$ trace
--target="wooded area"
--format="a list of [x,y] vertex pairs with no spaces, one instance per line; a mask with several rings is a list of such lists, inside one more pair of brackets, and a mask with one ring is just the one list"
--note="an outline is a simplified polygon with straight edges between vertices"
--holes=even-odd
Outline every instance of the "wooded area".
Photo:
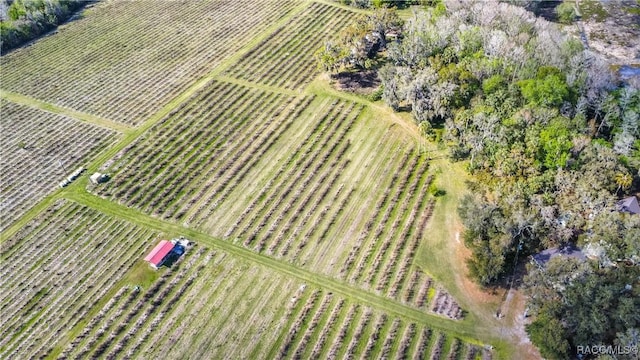
[[0,39],[2,53],[15,48],[51,30],[68,19],[75,12],[88,3],[88,1],[78,0],[2,0],[6,3],[1,8],[6,8],[6,14],[0,14]]

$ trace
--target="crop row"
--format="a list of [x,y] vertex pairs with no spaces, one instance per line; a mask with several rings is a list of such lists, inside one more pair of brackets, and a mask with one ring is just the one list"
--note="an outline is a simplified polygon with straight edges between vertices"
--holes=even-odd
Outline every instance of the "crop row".
[[78,324],[102,297],[112,290],[113,285],[125,274],[148,247],[156,235],[151,232],[108,217],[95,211],[71,202],[59,201],[33,221],[29,227],[8,240],[10,246],[7,255],[2,258],[8,275],[2,278],[2,288],[7,290],[0,294],[3,318],[7,320],[3,325],[0,345],[2,349],[1,358],[37,358],[50,354],[69,329]]
[[438,359],[473,358],[481,353],[490,359],[490,353],[476,344],[468,343],[444,333],[435,331],[421,324],[410,322],[398,317],[394,317],[378,312],[373,309],[339,299],[330,293],[314,290],[307,298],[306,302],[298,304],[293,318],[290,319],[288,328],[281,334],[281,341],[272,348],[273,357],[280,359],[325,358],[329,359],[344,358],[389,358]]
[[[78,344],[74,346],[68,346],[63,357],[84,358],[88,356],[92,358],[114,358],[128,348],[146,325],[151,322],[158,313],[176,304],[188,290],[197,276],[198,270],[193,268],[206,249],[200,249],[200,251],[193,251],[189,258],[181,263],[174,264],[171,270],[164,273],[150,288],[143,292],[140,288],[136,287],[130,290],[130,296],[120,304],[116,311],[106,311],[106,315],[102,318],[106,321],[92,321],[94,332],[91,326],[87,326],[83,331],[90,335],[83,341],[74,341],[69,345]],[[72,352],[79,349],[77,353]]]
[[[196,245],[188,249],[186,254],[170,268],[161,269],[159,278],[146,288],[129,286],[118,290],[86,323],[84,327],[78,330],[58,355],[59,359],[103,358],[107,359],[124,358],[156,357],[162,354],[170,358],[194,358],[231,356],[235,358],[248,358],[263,357],[265,352],[272,346],[279,331],[295,311],[295,301],[288,301],[296,286],[294,281],[237,260],[224,253],[212,251]],[[295,294],[305,301],[308,297],[303,287]]]
[[197,79],[242,47],[246,42],[293,9],[296,3],[292,1],[240,1],[191,2],[109,2],[96,5],[82,17],[53,35],[40,40],[33,45],[2,56],[3,80],[4,88],[63,106],[90,113],[127,124],[138,124]]
[[[231,357],[238,358],[286,358],[417,357],[424,331],[433,332],[422,325],[408,322],[319,289],[310,288],[282,275],[237,259],[223,252],[209,250],[198,245],[189,247],[186,254],[170,268],[160,269],[156,281],[142,287],[133,282],[119,281],[155,242],[156,234],[69,201],[59,200],[6,242],[6,252],[2,254],[8,275],[1,279],[3,288],[11,290],[0,294],[4,322],[1,337],[2,358],[29,358],[56,357],[60,359],[103,358],[107,359],[167,356],[171,358]],[[485,351],[476,345],[463,342],[438,332],[439,342],[424,340],[425,353],[467,358]],[[141,263],[133,279],[150,270]]]
[[[151,342],[142,344],[140,354],[156,354],[158,350],[166,349],[171,357],[179,358],[190,357],[201,357],[214,354],[238,357],[249,357],[252,352],[262,353],[265,347],[273,341],[271,332],[278,329],[277,323],[283,321],[279,317],[284,316],[287,290],[292,289],[291,282],[271,275],[267,277],[264,271],[254,267],[249,268],[239,267],[235,263],[230,267],[227,260],[218,264],[224,269],[212,279],[203,278],[195,282],[204,284],[196,294],[194,289],[190,294],[190,303],[181,304],[170,313],[172,318],[158,326],[163,332],[150,337]],[[211,279],[215,286],[207,286]],[[187,319],[191,322],[185,327]],[[208,314],[204,318],[199,314]],[[176,340],[167,339],[166,335]]]
[[[304,108],[310,99],[306,98],[293,98],[282,95],[254,90],[227,83],[213,82],[207,88],[178,110],[174,112],[113,160],[110,169],[113,180],[95,190],[102,196],[111,196],[127,205],[141,208],[147,212],[169,219],[184,219],[189,225],[203,218],[237,186],[237,181],[286,130],[299,108]],[[228,103],[227,107],[219,106]]]
[[317,72],[313,54],[330,36],[337,33],[349,23],[349,18],[353,17],[354,13],[327,4],[311,3],[306,10],[298,14],[290,23],[278,29],[267,38],[257,45],[237,64],[230,68],[228,75],[254,82],[291,89],[299,89],[311,80]]
[[[259,252],[268,248],[268,253],[281,256],[290,255],[291,260],[297,258],[297,250],[290,254],[291,248],[302,249],[310,241],[314,232],[328,211],[320,212],[315,221],[310,223],[311,217],[315,215],[322,202],[328,199],[336,200],[342,189],[336,185],[343,170],[348,164],[345,154],[350,144],[346,136],[358,116],[359,111],[353,109],[353,104],[347,108],[343,102],[330,107],[316,127],[317,131],[310,132],[307,136],[282,164],[275,175],[236,221],[233,228],[238,228],[238,232],[230,232],[232,236],[244,238],[245,247],[254,245]],[[340,203],[331,203],[334,207]]]
[[[324,114],[321,121],[318,121],[309,133],[297,146],[269,180],[265,186],[263,186],[259,193],[254,199],[235,220],[229,230],[225,233],[225,237],[231,236],[244,223],[244,227],[236,233],[241,235],[247,232],[252,223],[256,221],[257,215],[254,215],[249,221],[249,214],[257,210],[256,209],[265,198],[275,199],[277,195],[277,191],[282,191],[283,187],[282,183],[278,184],[278,181],[283,181],[291,176],[287,171],[295,171],[297,167],[304,166],[309,166],[309,159],[304,162],[302,158],[308,159],[313,157],[313,152],[322,139],[324,134],[329,130],[329,126],[334,127],[336,123],[334,121],[337,117],[334,115],[340,113],[341,107],[336,109],[337,101],[332,104],[331,109]],[[270,190],[274,192],[269,195]],[[285,190],[285,194],[289,192]]]
[[9,102],[4,100],[0,100],[2,115],[0,119],[0,134],[3,160],[0,166],[0,231],[5,229],[48,193],[57,187],[60,182],[92,155],[115,140],[116,132],[109,130],[63,116],[50,113]]
[[427,190],[432,180],[428,172],[428,161],[414,154],[406,153],[397,162],[389,182],[392,186],[387,187],[379,196],[360,232],[352,243],[350,251],[344,259],[339,276],[363,287],[371,289],[416,307],[435,312],[453,318],[460,318],[463,313],[453,299],[442,289],[437,290],[443,299],[437,298],[438,305],[429,306],[432,299],[427,296],[430,291],[436,291],[432,287],[431,279],[413,267],[413,259],[420,243],[425,235],[425,230],[432,213],[435,199],[429,195]]

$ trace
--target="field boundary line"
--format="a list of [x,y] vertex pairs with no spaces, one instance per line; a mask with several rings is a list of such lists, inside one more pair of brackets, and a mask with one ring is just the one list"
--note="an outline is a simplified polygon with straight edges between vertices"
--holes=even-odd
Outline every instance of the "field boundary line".
[[339,3],[326,0],[311,0],[311,2],[314,2],[338,8],[356,13],[368,15],[372,14],[372,11],[363,9],[359,9],[354,7],[352,7]]
[[232,77],[226,76],[215,76],[214,79],[221,82],[229,83],[239,85],[247,88],[251,88],[273,93],[277,93],[296,97],[299,96],[304,95],[304,91],[298,91],[267,85],[257,83]]
[[[188,100],[228,68],[239,60],[264,39],[269,36],[280,27],[286,25],[290,19],[307,8],[312,1],[304,1],[271,25],[229,57],[216,66],[213,70],[194,81],[182,92],[167,102],[156,112],[149,117],[137,127],[131,127],[77,111],[53,105],[30,97],[0,89],[0,97],[12,102],[38,108],[50,112],[70,116],[77,119],[95,124],[100,120],[112,125],[110,129],[115,127],[124,128],[122,138],[103,152],[87,162],[86,167],[89,173],[96,171],[103,163],[112,158],[120,151],[135,141],[141,135],[166,116],[178,106]],[[36,204],[0,234],[0,244],[13,235],[23,226],[34,218],[47,206],[60,197],[60,190],[56,190],[53,194],[47,196]],[[74,188],[81,186],[75,183],[70,186]],[[83,181],[77,181],[83,185],[87,184]]]
[[273,24],[267,28],[224,61],[219,64],[211,71],[193,82],[181,93],[167,102],[162,107],[139,126],[126,133],[124,137],[107,151],[93,160],[87,168],[91,171],[94,171],[105,162],[134,141],[146,131],[167,115],[178,106],[188,100],[212,81],[215,81],[219,74],[235,63],[261,41],[281,26],[287,23],[289,19],[308,7],[308,2],[303,2]]
[[344,282],[297,266],[253,251],[231,242],[220,239],[194,229],[175,223],[168,222],[143,213],[136,209],[129,208],[123,205],[112,202],[108,202],[98,196],[89,193],[80,188],[74,191],[65,191],[61,193],[62,197],[101,212],[107,215],[163,233],[167,236],[184,236],[192,240],[211,247],[219,249],[247,261],[258,264],[326,290],[335,292],[348,299],[352,299],[361,303],[397,316],[412,320],[449,333],[471,343],[489,342],[500,347],[506,346],[500,339],[486,337],[482,339],[478,339],[478,334],[491,334],[487,331],[478,331],[472,327],[473,320],[469,318],[473,314],[468,314],[464,320],[452,320],[404,305],[394,300],[353,286]]
[[371,101],[361,96],[337,90],[330,85],[323,84],[323,80],[317,78],[303,89],[303,93],[309,95],[324,96],[352,102],[363,105],[379,114],[383,114],[388,118],[390,123],[396,124],[405,129],[407,134],[416,140],[420,140],[418,128],[416,124],[408,122],[401,118],[388,107]]
[[124,133],[133,130],[131,126],[94,115],[69,108],[63,107],[28,96],[5,90],[0,90],[0,98],[4,99],[11,102],[52,113],[65,116],[84,122],[90,123],[94,125]]
[[2,248],[2,244],[8,239],[13,236],[27,224],[53,203],[61,197],[60,195],[61,191],[57,190],[52,194],[48,195],[33,206],[18,219],[6,229],[0,233],[0,249]]
[[204,77],[214,78],[225,72],[228,69],[239,61],[257,45],[271,35],[278,29],[283,26],[287,25],[292,18],[305,10],[314,1],[303,1],[298,6],[293,8],[290,12],[282,17],[271,25],[260,32],[257,36],[253,38],[229,57],[220,63],[210,72]]

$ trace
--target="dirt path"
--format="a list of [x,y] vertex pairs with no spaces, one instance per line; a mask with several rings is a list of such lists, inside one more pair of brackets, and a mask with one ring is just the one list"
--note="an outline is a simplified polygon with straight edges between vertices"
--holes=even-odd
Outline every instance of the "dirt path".
[[[428,251],[433,254],[432,258],[447,259],[446,263],[438,262],[424,264],[428,270],[436,272],[437,277],[450,287],[454,296],[464,308],[469,311],[469,315],[476,318],[478,332],[486,331],[494,334],[512,346],[519,359],[541,359],[540,354],[529,340],[525,330],[525,319],[523,315],[526,303],[524,295],[516,287],[510,290],[502,289],[483,289],[469,278],[466,261],[471,255],[470,250],[466,247],[462,238],[464,227],[457,213],[457,207],[462,197],[467,191],[467,186],[465,182],[468,178],[463,164],[452,163],[443,156],[442,150],[437,150],[432,146],[428,150],[434,154],[433,166],[439,169],[436,179],[438,187],[446,191],[446,195],[438,200],[437,206],[439,213],[435,213],[430,226],[432,236],[443,238],[428,246]],[[440,279],[446,272],[451,274],[449,278]],[[437,274],[437,268],[445,268],[441,274]],[[499,319],[495,313],[502,311],[502,315]],[[437,250],[437,246],[442,246],[442,250]]]

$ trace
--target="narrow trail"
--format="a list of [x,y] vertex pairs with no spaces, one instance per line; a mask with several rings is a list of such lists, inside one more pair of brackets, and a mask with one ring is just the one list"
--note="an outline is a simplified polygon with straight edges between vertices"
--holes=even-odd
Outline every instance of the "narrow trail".
[[32,97],[4,90],[0,90],[0,98],[19,104],[49,112],[55,114],[63,115],[69,117],[98,126],[124,133],[130,132],[133,128],[128,125],[90,114],[60,106],[36,99]]

